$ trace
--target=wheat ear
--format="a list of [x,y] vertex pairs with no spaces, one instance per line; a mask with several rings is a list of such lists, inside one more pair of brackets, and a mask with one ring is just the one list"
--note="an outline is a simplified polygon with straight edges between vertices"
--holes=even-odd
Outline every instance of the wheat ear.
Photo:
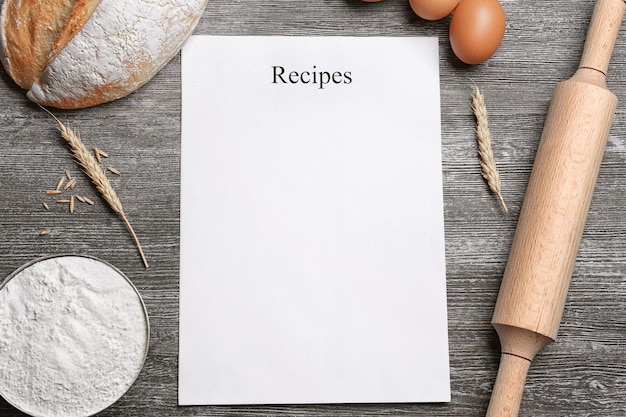
[[477,86],[472,97],[472,102],[471,106],[476,118],[476,126],[475,130],[478,143],[478,151],[480,159],[481,171],[482,175],[486,180],[491,191],[497,195],[502,205],[504,211],[508,213],[508,209],[502,196],[501,189],[500,176],[496,166],[495,160],[491,144],[491,135],[488,122],[488,115],[484,97]]
[[119,214],[127,226],[136,244],[145,267],[149,269],[149,265],[137,236],[124,211],[120,200],[106,175],[93,156],[87,149],[80,138],[80,136],[62,123],[57,117],[41,105],[40,107],[54,118],[58,124],[61,135],[69,145],[76,160],[95,186],[97,190],[115,213]]

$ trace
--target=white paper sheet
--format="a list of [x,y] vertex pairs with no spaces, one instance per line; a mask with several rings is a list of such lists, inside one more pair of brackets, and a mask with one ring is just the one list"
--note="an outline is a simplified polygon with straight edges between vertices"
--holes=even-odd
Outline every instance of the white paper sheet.
[[193,36],[185,46],[182,58],[182,161],[179,398],[180,405],[324,403],[445,402],[450,400],[447,335],[439,91],[438,48],[435,38],[343,37],[229,37]]

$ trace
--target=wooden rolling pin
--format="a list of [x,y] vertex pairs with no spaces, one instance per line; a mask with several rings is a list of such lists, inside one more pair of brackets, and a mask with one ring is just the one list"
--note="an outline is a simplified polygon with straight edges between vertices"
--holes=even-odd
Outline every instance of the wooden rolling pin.
[[577,253],[598,173],[617,103],[617,97],[606,88],[606,74],[626,5],[624,0],[597,0],[592,17],[579,67],[574,76],[556,86],[548,112],[543,132],[524,200],[492,321],[500,339],[502,350],[500,365],[486,417],[513,417],[518,416],[527,373],[531,362],[539,350],[556,339]]

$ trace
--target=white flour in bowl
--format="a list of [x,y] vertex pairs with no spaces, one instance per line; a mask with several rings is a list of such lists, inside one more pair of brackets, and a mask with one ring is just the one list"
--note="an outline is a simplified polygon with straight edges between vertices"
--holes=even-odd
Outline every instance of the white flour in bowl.
[[82,417],[95,414],[118,400],[134,382],[143,365],[148,345],[148,320],[143,303],[134,286],[115,268],[92,258],[77,256],[61,256],[38,261],[16,272],[0,290],[0,395],[17,408],[35,417]]

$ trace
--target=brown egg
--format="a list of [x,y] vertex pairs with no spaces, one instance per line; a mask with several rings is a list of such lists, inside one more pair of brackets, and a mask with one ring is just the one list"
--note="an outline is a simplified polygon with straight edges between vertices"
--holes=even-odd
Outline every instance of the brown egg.
[[458,4],[460,0],[409,0],[410,6],[417,15],[423,19],[428,20],[439,20],[449,15],[455,8]]
[[462,61],[468,64],[478,64],[490,58],[496,51],[500,45],[505,32],[506,21],[504,11],[498,0],[462,0],[455,10],[450,22],[449,35],[451,47],[456,56]]

